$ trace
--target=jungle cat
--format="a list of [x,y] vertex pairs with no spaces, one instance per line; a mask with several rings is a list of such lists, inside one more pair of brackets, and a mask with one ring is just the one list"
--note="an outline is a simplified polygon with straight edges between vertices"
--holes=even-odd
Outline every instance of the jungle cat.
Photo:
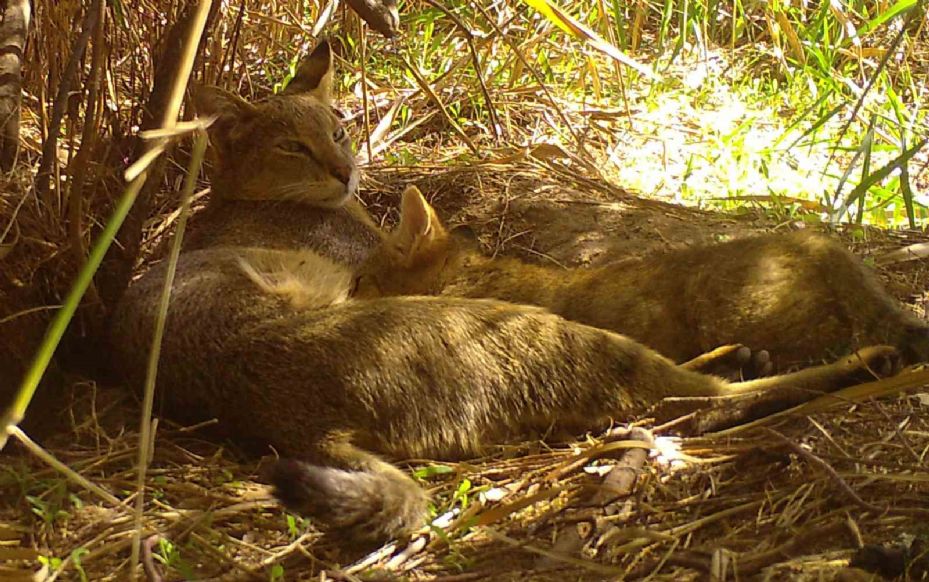
[[359,270],[355,296],[361,298],[397,295],[434,295],[489,298],[540,306],[567,319],[628,335],[680,364],[724,344],[741,344],[768,350],[777,369],[828,361],[864,345],[887,344],[897,346],[909,362],[924,361],[929,353],[929,330],[926,323],[902,308],[886,293],[873,273],[848,250],[824,236],[802,232],[764,235],[725,243],[661,252],[596,268],[561,269],[528,264],[512,258],[491,258],[481,255],[474,242],[447,230],[417,188],[410,187],[402,195],[400,223]]
[[300,64],[294,77],[281,94],[257,103],[250,103],[218,87],[199,87],[193,91],[194,107],[199,114],[217,116],[210,130],[212,191],[208,208],[194,218],[191,235],[184,241],[186,251],[225,246],[250,247],[284,250],[313,250],[339,263],[351,266],[360,263],[378,241],[377,228],[355,196],[360,179],[350,140],[331,101],[332,57],[328,42],[322,42]]
[[[346,273],[365,258],[369,238],[377,240],[371,226],[344,209],[358,179],[347,142],[329,105],[330,51],[323,43],[302,64],[286,92],[252,105],[217,89],[201,91],[196,103],[200,114],[218,116],[210,134],[216,157],[213,197],[224,210],[208,217],[209,236],[180,253],[159,364],[158,396],[168,412],[184,422],[214,418],[237,441],[270,445],[287,459],[277,465],[272,478],[280,499],[330,528],[344,544],[371,544],[408,533],[425,523],[427,496],[411,477],[378,456],[450,458],[478,455],[483,447],[559,428],[574,433],[604,428],[610,420],[637,415],[668,395],[718,395],[770,389],[773,396],[829,390],[860,380],[869,365],[880,368],[896,358],[892,347],[876,347],[855,358],[788,376],[736,384],[683,369],[649,349],[620,335],[566,320],[540,308],[497,301],[447,297],[395,297],[360,300],[346,299]],[[113,362],[133,386],[142,386],[166,265],[152,267],[130,287],[116,310],[111,330]],[[349,237],[332,229],[338,222],[354,229]]]

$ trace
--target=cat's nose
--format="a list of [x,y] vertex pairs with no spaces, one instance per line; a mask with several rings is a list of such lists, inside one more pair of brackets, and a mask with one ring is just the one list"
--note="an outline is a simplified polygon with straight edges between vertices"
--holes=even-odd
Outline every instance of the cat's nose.
[[352,175],[352,168],[348,166],[335,166],[331,171],[334,176],[338,180],[345,185],[348,185]]

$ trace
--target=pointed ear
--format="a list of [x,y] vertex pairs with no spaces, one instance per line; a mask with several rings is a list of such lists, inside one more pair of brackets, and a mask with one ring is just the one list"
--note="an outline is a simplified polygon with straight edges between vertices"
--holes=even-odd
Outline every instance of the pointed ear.
[[251,119],[257,112],[256,107],[240,97],[230,92],[215,86],[193,86],[192,91],[192,103],[198,117],[216,116],[216,120],[208,129],[210,140],[214,146],[223,149],[232,139],[241,123]]
[[419,189],[414,186],[410,186],[402,193],[400,222],[395,232],[395,242],[403,253],[409,256],[414,254],[442,236],[445,232],[434,210],[425,199]]
[[295,75],[282,93],[287,94],[307,93],[315,97],[324,103],[330,103],[331,99],[333,68],[333,57],[328,39],[322,39],[310,54],[303,58],[298,66]]
[[249,117],[255,113],[256,107],[237,95],[216,86],[193,86],[192,91],[192,102],[197,116],[211,116],[237,118]]

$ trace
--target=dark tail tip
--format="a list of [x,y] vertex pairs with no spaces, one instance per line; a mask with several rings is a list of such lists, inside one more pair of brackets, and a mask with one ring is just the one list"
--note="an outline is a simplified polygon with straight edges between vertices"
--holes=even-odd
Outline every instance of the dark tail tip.
[[270,480],[273,486],[273,495],[284,505],[289,508],[296,509],[304,506],[312,500],[312,496],[308,495],[309,488],[313,486],[311,482],[307,482],[307,478],[312,474],[305,469],[306,464],[291,459],[286,459],[276,462],[272,467],[270,473]]
[[412,479],[393,467],[385,465],[386,471],[351,471],[314,465],[294,460],[280,460],[271,469],[270,479],[274,488],[273,493],[288,509],[314,519],[340,538],[340,542],[352,546],[368,546],[396,538],[406,538],[425,523],[427,497],[424,492]]
[[921,323],[919,324],[908,324],[903,331],[901,345],[897,346],[906,364],[924,363],[929,362],[929,324]]

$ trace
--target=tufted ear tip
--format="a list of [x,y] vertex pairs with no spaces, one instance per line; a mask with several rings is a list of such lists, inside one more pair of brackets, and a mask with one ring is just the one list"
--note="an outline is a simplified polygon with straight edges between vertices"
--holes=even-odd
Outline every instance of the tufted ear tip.
[[403,190],[401,197],[401,209],[404,213],[408,207],[412,208],[417,206],[420,207],[427,207],[428,203],[420,190],[414,185],[409,185]]
[[393,237],[398,247],[407,253],[414,253],[436,242],[445,238],[445,230],[434,210],[417,187],[409,185],[402,193],[400,209],[401,211],[400,222],[394,233]]
[[324,37],[308,55],[301,60],[292,79],[283,92],[285,94],[308,94],[314,96],[324,103],[329,103],[331,99],[332,71],[333,67],[333,55],[329,40]]

